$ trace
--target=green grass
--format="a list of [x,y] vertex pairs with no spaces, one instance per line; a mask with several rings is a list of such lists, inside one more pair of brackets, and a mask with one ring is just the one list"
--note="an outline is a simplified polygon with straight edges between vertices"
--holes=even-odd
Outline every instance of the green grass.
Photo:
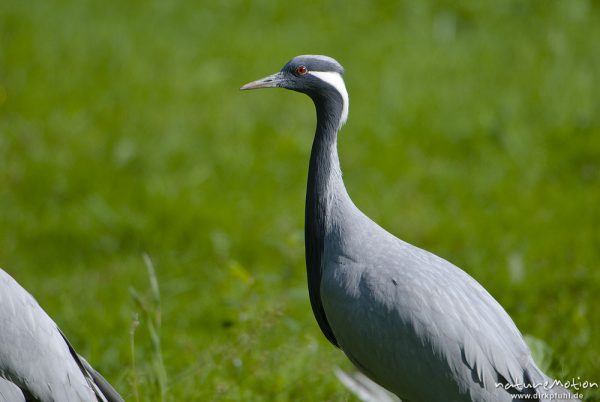
[[[500,301],[523,332],[545,342],[552,352],[548,370],[555,376],[600,382],[600,190],[600,4],[596,1],[477,1],[299,2],[248,1],[200,2],[57,0],[43,2],[9,0],[0,2],[0,264],[36,297],[80,351],[130,401],[172,401],[354,401],[334,376],[333,367],[350,368],[343,355],[325,342],[310,311],[305,281],[303,249],[303,202],[308,158],[314,125],[314,111],[307,97],[279,90],[240,94],[239,85],[278,70],[289,58],[302,53],[330,54],[344,64],[351,101],[349,122],[340,135],[340,156],[349,193],[366,213],[399,237],[443,256],[468,271]],[[161,298],[149,283],[145,252],[152,258]],[[600,401],[598,390],[585,393],[587,401]]]

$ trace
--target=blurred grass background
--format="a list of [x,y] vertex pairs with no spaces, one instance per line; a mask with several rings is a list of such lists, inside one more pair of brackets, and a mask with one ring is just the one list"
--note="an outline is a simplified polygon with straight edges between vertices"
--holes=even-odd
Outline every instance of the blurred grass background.
[[[552,354],[545,356],[552,376],[600,382],[600,114],[600,1],[336,1],[291,3],[268,1],[147,1],[51,0],[43,2],[7,0],[0,3],[0,264],[36,297],[80,351],[129,400],[158,401],[354,401],[333,375],[334,366],[350,368],[345,358],[325,341],[312,317],[305,282],[303,247],[303,205],[307,167],[315,115],[309,98],[282,90],[240,94],[241,84],[276,71],[291,57],[304,53],[329,54],[344,64],[351,101],[350,118],[340,136],[340,155],[348,189],[358,206],[391,232],[462,267],[486,287],[509,312],[522,332],[545,342]],[[161,292],[160,304],[148,281],[144,252],[153,260]],[[600,401],[599,391],[585,392],[587,401]],[[161,357],[151,334],[159,333]]]

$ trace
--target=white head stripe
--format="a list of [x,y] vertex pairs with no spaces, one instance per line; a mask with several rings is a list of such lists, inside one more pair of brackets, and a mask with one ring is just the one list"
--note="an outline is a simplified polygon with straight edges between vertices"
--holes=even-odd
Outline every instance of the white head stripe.
[[345,123],[348,117],[349,107],[349,99],[345,84],[342,77],[338,72],[333,72],[309,71],[309,75],[310,74],[318,78],[332,86],[338,91],[342,98],[343,107],[342,112],[340,119],[339,126],[340,127]]

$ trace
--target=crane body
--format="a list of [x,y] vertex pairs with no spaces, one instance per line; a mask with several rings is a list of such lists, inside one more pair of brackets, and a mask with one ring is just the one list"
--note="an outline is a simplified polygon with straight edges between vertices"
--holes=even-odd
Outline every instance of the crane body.
[[315,318],[327,339],[342,350],[358,369],[374,381],[408,402],[507,402],[517,400],[521,394],[535,395],[540,400],[575,400],[567,390],[558,385],[547,390],[535,385],[554,381],[538,369],[521,334],[507,312],[479,283],[458,267],[435,255],[398,239],[370,219],[354,205],[344,185],[337,150],[337,133],[348,117],[349,99],[343,79],[343,69],[338,62],[327,56],[305,55],[294,58],[277,73],[245,85],[241,89],[251,89],[279,87],[307,94],[316,105],[317,125],[310,158],[305,213],[305,243],[309,295]]

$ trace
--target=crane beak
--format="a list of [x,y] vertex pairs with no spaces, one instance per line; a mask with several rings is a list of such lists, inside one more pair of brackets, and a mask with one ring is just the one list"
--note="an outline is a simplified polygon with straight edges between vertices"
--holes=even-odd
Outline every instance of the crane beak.
[[246,90],[264,88],[272,88],[280,86],[279,84],[284,81],[284,73],[279,72],[263,78],[246,84],[241,87],[240,90]]

